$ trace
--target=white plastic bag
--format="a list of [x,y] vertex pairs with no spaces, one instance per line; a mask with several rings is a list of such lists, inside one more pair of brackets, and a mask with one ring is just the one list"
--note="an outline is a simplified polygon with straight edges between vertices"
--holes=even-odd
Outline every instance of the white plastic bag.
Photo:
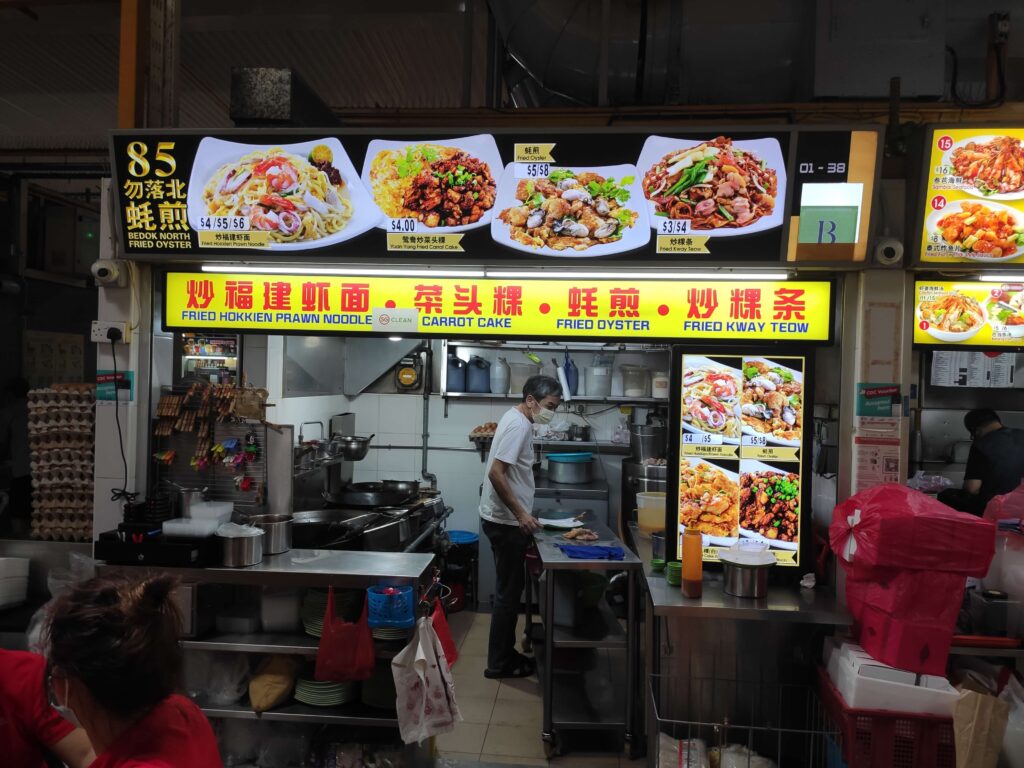
[[396,704],[400,733],[404,743],[421,742],[427,738],[454,730],[455,723],[463,721],[454,696],[454,682],[440,642],[433,628],[431,618],[419,618],[414,639],[391,661],[397,696]]

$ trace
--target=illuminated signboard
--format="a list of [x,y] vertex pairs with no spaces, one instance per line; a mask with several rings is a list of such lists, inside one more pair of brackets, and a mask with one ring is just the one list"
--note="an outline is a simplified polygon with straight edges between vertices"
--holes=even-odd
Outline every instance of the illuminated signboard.
[[877,130],[701,127],[656,136],[637,131],[606,131],[582,133],[501,131],[471,135],[408,132],[238,131],[208,135],[169,130],[115,131],[110,138],[121,248],[128,257],[168,261],[212,257],[218,260],[343,257],[355,261],[391,252],[410,259],[444,256],[455,259],[551,263],[594,259],[619,262],[766,263],[789,261],[863,261],[879,143]]
[[467,278],[304,276],[169,272],[165,278],[164,328],[173,329],[234,331],[238,332],[365,335],[376,333],[455,337],[667,340],[683,338],[818,343],[831,342],[831,283],[826,281],[669,281],[557,279],[508,280]]
[[937,346],[1024,348],[1024,283],[1005,283],[918,281],[915,285],[914,344]]
[[954,263],[987,268],[1024,265],[1024,128],[975,126],[970,128],[936,127],[930,131],[924,186],[926,193],[922,205],[922,240],[919,256],[921,263]]
[[725,353],[681,354],[677,393],[678,411],[673,417],[673,437],[679,462],[678,474],[671,482],[675,490],[674,523],[681,552],[682,535],[688,527],[696,527],[703,536],[704,561],[719,562],[719,549],[731,547],[741,541],[760,542],[775,556],[778,565],[799,565],[802,498],[801,470],[808,413],[805,407],[807,357],[751,352],[747,354],[732,352]]

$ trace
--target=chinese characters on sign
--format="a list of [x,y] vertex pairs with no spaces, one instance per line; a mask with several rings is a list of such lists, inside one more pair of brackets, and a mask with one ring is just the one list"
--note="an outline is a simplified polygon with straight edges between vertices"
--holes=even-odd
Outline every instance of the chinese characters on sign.
[[178,168],[174,155],[175,141],[156,142],[152,147],[144,141],[133,141],[126,147],[128,176],[121,185],[120,203],[122,207],[126,244],[128,250],[191,249],[190,232],[187,216],[187,189],[184,181],[172,177]]
[[370,332],[375,309],[404,309],[416,311],[420,334],[467,335],[486,329],[498,336],[582,338],[592,334],[641,339],[726,338],[815,342],[829,340],[831,285],[827,282],[758,282],[745,285],[712,282],[596,281],[589,284],[565,280],[532,280],[377,278],[358,280],[349,277],[172,273],[167,276],[166,326],[260,332],[282,331]]

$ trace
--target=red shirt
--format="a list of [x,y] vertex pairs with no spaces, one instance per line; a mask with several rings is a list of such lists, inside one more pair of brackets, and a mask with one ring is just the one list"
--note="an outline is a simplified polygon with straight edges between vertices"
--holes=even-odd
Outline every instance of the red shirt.
[[202,711],[190,700],[176,693],[165,699],[121,736],[117,743],[100,754],[89,768],[222,768],[222,763],[213,730]]
[[2,763],[20,768],[37,768],[43,765],[43,750],[58,743],[75,730],[75,726],[66,720],[49,704],[45,684],[45,658],[34,653],[0,650],[0,747],[3,751]]

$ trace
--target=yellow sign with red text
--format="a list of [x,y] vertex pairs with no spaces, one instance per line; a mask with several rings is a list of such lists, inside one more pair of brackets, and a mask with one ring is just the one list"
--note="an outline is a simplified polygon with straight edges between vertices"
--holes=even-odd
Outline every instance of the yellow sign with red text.
[[264,333],[287,332],[318,334],[406,333],[415,335],[556,338],[606,337],[641,340],[699,338],[744,341],[829,342],[831,285],[828,281],[686,281],[554,279],[506,279],[227,274],[223,273],[170,273],[166,275],[164,327]]

